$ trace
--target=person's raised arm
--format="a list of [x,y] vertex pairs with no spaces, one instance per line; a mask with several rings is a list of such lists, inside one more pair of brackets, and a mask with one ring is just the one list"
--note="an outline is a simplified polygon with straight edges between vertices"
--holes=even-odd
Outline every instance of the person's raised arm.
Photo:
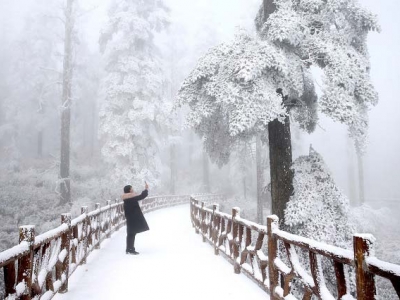
[[145,182],[145,190],[142,191],[141,195],[140,195],[136,197],[135,196],[135,200],[139,201],[145,199],[148,195],[148,189],[149,187],[146,181]]

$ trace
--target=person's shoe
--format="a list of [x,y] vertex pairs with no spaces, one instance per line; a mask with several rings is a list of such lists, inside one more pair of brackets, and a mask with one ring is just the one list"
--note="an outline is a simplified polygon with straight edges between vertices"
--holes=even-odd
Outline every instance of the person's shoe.
[[138,255],[140,253],[135,251],[136,250],[126,250],[126,254],[134,255]]

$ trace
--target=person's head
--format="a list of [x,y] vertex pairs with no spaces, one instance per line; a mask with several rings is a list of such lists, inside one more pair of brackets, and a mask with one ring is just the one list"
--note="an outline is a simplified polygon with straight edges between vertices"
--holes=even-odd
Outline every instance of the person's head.
[[133,189],[131,185],[126,185],[124,188],[124,193],[129,193],[133,192]]

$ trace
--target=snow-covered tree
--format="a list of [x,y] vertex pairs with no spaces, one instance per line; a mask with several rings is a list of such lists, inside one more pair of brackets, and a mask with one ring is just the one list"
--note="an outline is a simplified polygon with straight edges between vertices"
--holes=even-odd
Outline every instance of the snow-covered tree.
[[[352,249],[352,236],[356,232],[354,224],[351,219],[350,203],[348,199],[336,185],[333,178],[323,160],[322,156],[319,154],[310,146],[309,155],[302,156],[295,160],[292,167],[294,174],[293,184],[294,192],[287,204],[285,212],[285,228],[292,233],[318,241],[348,249]],[[333,285],[331,290],[335,290],[336,279],[331,260],[323,259],[322,264],[328,285]],[[300,261],[306,269],[309,268],[309,256],[308,252],[299,251]],[[292,288],[292,292],[296,294],[303,288],[295,282]]]
[[322,68],[325,78],[322,88],[323,94],[319,102],[322,111],[334,119],[347,124],[352,136],[361,150],[365,143],[367,123],[366,110],[377,102],[377,97],[369,78],[369,64],[366,47],[366,37],[368,32],[379,28],[373,15],[360,7],[357,1],[325,1],[265,0],[256,21],[259,36],[253,37],[239,32],[233,42],[223,44],[212,49],[200,61],[181,87],[179,104],[188,104],[191,110],[187,121],[205,141],[206,148],[212,159],[223,165],[229,158],[230,147],[237,139],[260,132],[265,134],[268,125],[270,151],[272,196],[273,200],[272,212],[283,218],[283,211],[292,191],[290,165],[292,161],[289,110],[293,112],[293,116],[306,131],[310,132],[315,128],[317,107],[312,76],[309,67],[313,65]]
[[158,146],[156,139],[159,126],[165,119],[165,112],[162,105],[161,90],[163,81],[161,63],[154,41],[154,32],[161,30],[166,25],[167,19],[166,10],[161,0],[142,0],[138,1],[120,0],[114,0],[109,11],[109,19],[100,37],[100,46],[105,56],[106,62],[106,77],[104,81],[104,87],[105,99],[100,112],[100,133],[104,140],[102,151],[104,158],[114,166],[115,179],[124,182],[142,185],[144,179],[155,185],[159,174]]
[[280,49],[268,41],[264,41],[241,31],[231,43],[225,43],[213,48],[204,56],[200,59],[196,67],[186,79],[181,88],[178,99],[180,104],[188,104],[191,109],[187,118],[188,124],[192,126],[199,135],[205,137],[205,146],[212,160],[221,165],[227,162],[229,158],[230,147],[243,136],[259,131],[263,132],[270,121],[277,119],[283,121],[287,113],[281,97],[276,91],[278,86],[288,86],[292,95],[301,96],[303,92],[304,79],[301,60],[284,49]]
[[[254,37],[242,31],[238,33],[234,41],[220,45],[210,50],[204,57],[200,59],[196,67],[185,81],[179,93],[180,104],[188,104],[191,109],[187,121],[204,140],[204,145],[212,160],[221,166],[228,161],[232,147],[238,140],[247,139],[251,136],[261,134],[266,139],[268,123],[278,119],[278,124],[288,119],[288,108],[301,101],[306,106],[314,106],[313,98],[304,99],[312,101],[302,101],[304,95],[313,94],[313,86],[309,80],[310,75],[304,67],[300,58],[286,49],[280,48],[269,41]],[[305,123],[316,118],[303,117],[304,127],[313,127]],[[280,217],[284,217],[282,208]],[[286,87],[285,90],[279,88],[280,87]]]
[[351,226],[350,217],[350,207],[348,199],[336,185],[333,178],[323,160],[322,156],[311,147],[309,155],[300,157],[293,162],[294,177],[293,182],[294,193],[287,205],[285,212],[285,223],[289,228],[291,232],[296,234],[333,245],[348,248],[352,240],[352,235],[355,231],[354,226]]
[[[311,65],[321,68],[323,72],[322,96],[318,103],[321,110],[334,120],[346,124],[349,128],[349,133],[354,140],[359,151],[364,151],[368,127],[368,119],[367,112],[372,106],[377,104],[378,96],[370,80],[369,71],[370,67],[366,40],[369,32],[380,29],[375,15],[362,7],[358,0],[334,0],[330,1],[310,0],[305,1],[293,0],[275,0],[274,4],[276,8],[266,21],[258,23],[261,37],[276,43],[283,48],[289,49],[301,59],[305,68]],[[262,9],[259,14],[263,13]]]

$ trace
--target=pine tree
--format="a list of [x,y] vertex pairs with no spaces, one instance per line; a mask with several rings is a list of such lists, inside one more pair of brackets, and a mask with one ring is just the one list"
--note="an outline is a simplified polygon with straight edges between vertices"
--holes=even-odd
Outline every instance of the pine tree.
[[100,133],[104,140],[102,151],[104,158],[114,166],[114,180],[142,185],[144,179],[155,185],[159,174],[158,146],[156,140],[160,124],[166,118],[161,98],[162,78],[161,62],[154,41],[154,32],[161,30],[167,23],[166,9],[160,0],[143,0],[139,1],[117,0],[112,3],[109,13],[109,20],[100,38],[100,46],[106,60],[106,77],[104,81],[105,100],[100,111]]
[[285,213],[285,224],[289,226],[290,232],[322,242],[341,247],[348,248],[351,246],[352,236],[355,230],[350,221],[350,204],[348,199],[337,186],[324,161],[321,155],[310,146],[309,155],[300,157],[295,160],[292,167],[294,171],[294,178],[293,182],[294,192],[289,201]]
[[[351,219],[350,204],[348,199],[337,186],[333,178],[325,164],[323,158],[310,145],[310,150],[309,155],[302,156],[295,160],[292,167],[294,174],[293,184],[294,192],[290,199],[285,210],[285,227],[292,233],[321,242],[347,249],[352,249],[352,237],[355,232],[355,226]],[[336,291],[336,277],[331,261],[326,258],[321,261],[326,281],[330,291]],[[309,269],[309,252],[297,251],[301,264],[305,269]],[[301,298],[304,293],[302,285],[295,282],[291,288],[291,293],[295,294],[296,297]],[[349,289],[354,290],[354,285]]]
[[[205,141],[205,146],[212,159],[223,165],[229,158],[229,150],[235,141],[245,136],[260,133],[265,134],[268,125],[270,150],[272,199],[272,211],[282,219],[285,206],[292,192],[291,174],[290,167],[292,161],[289,113],[293,116],[308,133],[315,128],[316,120],[317,104],[323,112],[335,120],[347,124],[351,135],[360,149],[364,148],[368,124],[367,110],[377,103],[377,95],[370,81],[366,41],[367,33],[372,30],[379,30],[375,16],[362,8],[356,0],[346,1],[325,1],[265,0],[255,21],[259,36],[253,37],[240,32],[231,43],[225,43],[214,48],[201,58],[193,71],[186,79],[180,91],[180,104],[188,104],[191,110],[187,121]],[[321,99],[317,102],[310,70],[311,65],[321,68],[325,76]]]

